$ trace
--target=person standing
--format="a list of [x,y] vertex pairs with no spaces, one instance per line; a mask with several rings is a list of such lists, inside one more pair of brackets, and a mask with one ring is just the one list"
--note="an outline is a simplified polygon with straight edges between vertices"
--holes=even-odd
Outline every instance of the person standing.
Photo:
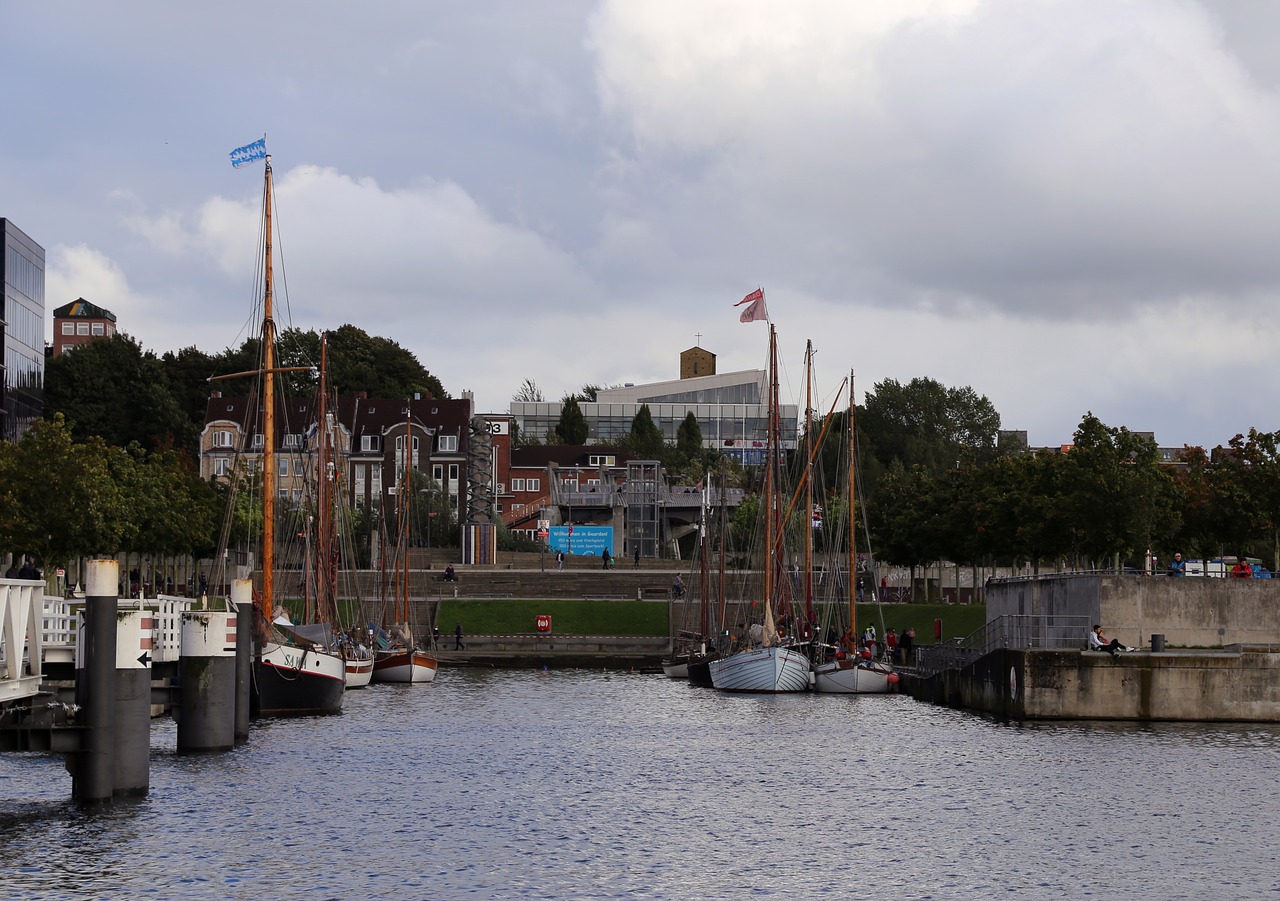
[[557,569],[559,571],[563,571],[564,565],[564,553],[562,550],[558,550],[556,555]]
[[602,563],[602,568],[606,570],[610,569],[611,557],[608,547],[602,549],[601,555]]
[[1181,577],[1186,575],[1186,564],[1182,557],[1181,553],[1175,553],[1168,569],[1168,575],[1174,577]]
[[463,628],[459,622],[455,627],[455,650],[465,650],[465,645],[463,642],[463,634],[464,636]]
[[634,568],[639,570],[640,566],[640,560],[641,554],[640,549],[638,543],[633,552],[634,562]]

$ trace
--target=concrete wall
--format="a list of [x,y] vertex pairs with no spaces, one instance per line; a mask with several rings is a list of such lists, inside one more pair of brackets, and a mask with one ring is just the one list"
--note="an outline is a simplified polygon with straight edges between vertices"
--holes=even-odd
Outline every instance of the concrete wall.
[[928,678],[904,678],[903,689],[918,699],[1020,719],[1087,719],[1280,722],[1280,650],[1235,647],[1221,651],[1125,654],[1116,660],[1102,652],[998,650],[967,667]]
[[[1110,575],[1065,575],[993,582],[986,589],[988,622],[1006,615],[1077,616],[1102,625],[1107,635],[1130,645],[1149,647],[1151,634],[1164,634],[1167,647],[1220,647],[1231,644],[1280,644],[1280,580],[1243,580],[1188,577],[1180,578]],[[1082,645],[1087,636],[1079,634]]]

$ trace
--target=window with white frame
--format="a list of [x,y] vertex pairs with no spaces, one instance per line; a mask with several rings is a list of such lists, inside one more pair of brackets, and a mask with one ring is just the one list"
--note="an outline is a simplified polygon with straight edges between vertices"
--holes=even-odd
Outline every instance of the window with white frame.
[[379,465],[373,465],[371,468],[370,477],[371,493],[374,495],[380,495],[382,487],[382,467]]
[[433,464],[432,469],[432,479],[437,483],[441,483],[443,480],[444,471],[443,464]]
[[232,462],[227,458],[217,458],[214,462],[214,471],[216,476],[227,476],[231,468],[230,464]]
[[575,489],[579,486],[576,477],[574,478],[562,478],[562,486],[571,489]]
[[216,448],[229,448],[233,446],[233,439],[232,432],[225,430],[219,430],[212,433],[212,446]]
[[289,473],[289,460],[283,458],[278,461],[278,473],[279,477],[284,478],[288,477]]
[[379,452],[382,448],[382,439],[380,435],[373,435],[367,434],[361,436],[361,452]]
[[449,464],[448,470],[449,476],[449,482],[454,486],[454,490],[456,490],[456,484],[459,478],[459,464]]
[[297,448],[302,446],[302,435],[297,433],[289,433],[284,436],[283,445],[286,448]]
[[88,336],[90,333],[89,323],[84,322],[76,324],[76,332],[78,336]]
[[252,447],[256,449],[260,449],[264,447],[264,436],[260,433],[253,435],[252,442]]
[[513,478],[511,481],[511,488],[512,492],[521,492],[525,490],[525,486],[526,480],[522,478]]
[[105,336],[105,324],[100,322],[91,323],[92,336]]
[[540,491],[540,479],[531,478],[526,480],[526,490],[533,492]]
[[75,323],[70,321],[65,321],[61,323],[61,335],[74,335],[75,331]]
[[438,450],[442,453],[457,453],[457,435],[440,435],[438,438]]

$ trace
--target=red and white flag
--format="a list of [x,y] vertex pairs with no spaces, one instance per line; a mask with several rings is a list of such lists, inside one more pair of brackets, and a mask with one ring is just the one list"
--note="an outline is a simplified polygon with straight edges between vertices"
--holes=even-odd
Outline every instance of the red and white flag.
[[749,304],[740,315],[740,322],[745,323],[760,320],[767,320],[768,316],[763,289],[759,289],[749,294],[741,301],[734,305],[736,307]]

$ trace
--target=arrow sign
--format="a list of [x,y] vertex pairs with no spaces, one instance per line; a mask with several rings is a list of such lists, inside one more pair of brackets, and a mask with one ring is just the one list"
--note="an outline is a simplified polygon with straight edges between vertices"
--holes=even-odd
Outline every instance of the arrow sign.
[[150,666],[151,660],[149,651],[144,651],[136,660],[144,667]]

